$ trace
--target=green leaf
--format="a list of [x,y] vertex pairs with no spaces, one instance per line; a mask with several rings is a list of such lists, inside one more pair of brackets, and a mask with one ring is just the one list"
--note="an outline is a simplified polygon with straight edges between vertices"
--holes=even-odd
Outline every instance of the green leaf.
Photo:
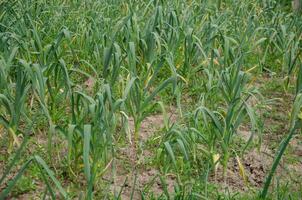
[[64,189],[62,187],[60,183],[55,177],[53,171],[51,170],[50,169],[43,159],[39,156],[37,155],[35,156],[34,157],[35,161],[40,165],[41,165],[47,174],[51,179],[54,183],[56,187],[57,187],[59,191],[66,200],[68,196]]
[[85,126],[84,124],[84,142],[83,151],[84,169],[84,173],[86,177],[88,183],[89,181],[90,183],[91,177],[90,165],[89,158],[90,149],[91,131],[91,126],[90,124],[86,124]]
[[190,160],[189,159],[184,143],[181,141],[183,140],[177,139],[177,142],[180,148],[180,149],[185,157],[186,160]]
[[173,151],[169,142],[165,142],[164,145],[165,145],[165,149],[166,149],[172,161],[175,168],[177,168],[175,156]]

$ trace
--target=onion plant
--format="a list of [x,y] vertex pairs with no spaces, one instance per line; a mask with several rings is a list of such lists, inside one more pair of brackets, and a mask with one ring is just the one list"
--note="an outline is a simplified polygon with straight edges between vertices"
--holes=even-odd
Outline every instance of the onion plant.
[[[277,73],[286,78],[288,88],[296,81],[296,95],[292,116],[290,133],[281,145],[261,194],[262,198],[266,197],[267,191],[279,161],[289,141],[300,125],[299,113],[302,87],[301,46],[302,21],[300,14],[289,12],[287,3],[272,0],[260,1],[199,1],[195,0],[187,1],[138,0],[134,1],[101,0],[67,1],[58,0],[14,1],[5,0],[0,2],[0,130],[4,130],[7,141],[7,154],[11,155],[16,152],[6,171],[0,180],[0,184],[4,184],[5,179],[15,165],[20,164],[21,155],[26,154],[27,140],[34,139],[38,134],[47,141],[47,156],[34,154],[22,164],[21,169],[0,194],[0,198],[6,198],[31,164],[37,165],[46,186],[45,194],[56,200],[56,189],[61,194],[60,198],[70,198],[74,195],[63,189],[55,169],[60,168],[71,182],[76,182],[83,177],[84,185],[85,199],[95,199],[108,192],[101,191],[104,184],[103,175],[110,173],[110,183],[116,185],[117,161],[120,145],[125,144],[138,155],[142,142],[140,138],[142,124],[146,117],[152,115],[159,104],[164,116],[163,128],[156,136],[156,147],[152,153],[160,173],[159,177],[164,188],[162,196],[168,198],[200,198],[205,197],[194,192],[195,185],[189,188],[183,181],[198,174],[205,175],[207,181],[210,169],[215,170],[220,162],[227,169],[229,160],[234,154],[239,164],[256,133],[261,140],[260,114],[257,109],[257,100],[262,97],[256,84],[266,72]],[[247,142],[239,147],[235,144],[242,125],[249,127],[251,135]],[[171,172],[176,176],[175,196],[170,195],[167,187],[165,175]],[[176,123],[170,123],[165,110],[167,105],[177,107],[179,115]],[[28,135],[23,127],[36,122],[36,126],[29,128],[36,134]],[[120,199],[122,191],[114,186],[113,198]],[[137,175],[139,163],[131,163],[136,175],[134,185],[139,179]],[[56,163],[53,155],[56,151],[65,152],[56,156],[63,162]],[[133,132],[129,132],[129,118],[134,120]],[[130,198],[134,197],[136,185],[132,190]],[[60,147],[53,141],[58,141],[65,147]],[[209,199],[208,192],[202,192]],[[111,198],[109,193],[105,198]],[[147,199],[148,194],[143,193]]]

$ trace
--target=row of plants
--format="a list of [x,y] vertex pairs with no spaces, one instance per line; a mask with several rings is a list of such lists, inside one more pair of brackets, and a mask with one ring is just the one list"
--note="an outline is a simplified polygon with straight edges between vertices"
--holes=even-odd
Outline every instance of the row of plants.
[[[299,15],[287,11],[283,4],[273,1],[237,1],[233,0],[221,1],[126,1],[62,1],[56,0],[49,2],[44,0],[23,2],[17,0],[0,2],[0,108],[0,123],[4,130],[7,143],[6,147],[10,158],[0,181],[0,185],[6,183],[7,187],[0,193],[0,199],[7,197],[19,179],[31,165],[37,165],[46,187],[44,196],[50,195],[54,199],[58,198],[56,192],[60,192],[60,198],[72,198],[80,194],[70,194],[64,188],[60,179],[85,180],[82,198],[94,199],[102,189],[97,187],[103,182],[101,178],[110,167],[112,183],[115,182],[115,164],[120,138],[133,148],[136,153],[132,171],[137,171],[142,149],[140,131],[142,123],[146,117],[152,115],[160,106],[162,113],[169,104],[175,106],[180,117],[179,123],[170,123],[166,117],[163,131],[155,158],[159,160],[156,165],[163,174],[174,173],[178,177],[174,196],[165,191],[162,198],[210,198],[209,194],[186,189],[183,185],[184,173],[188,176],[206,177],[203,181],[204,185],[208,184],[207,174],[215,171],[220,163],[226,173],[230,158],[236,156],[239,166],[249,146],[258,138],[257,143],[261,146],[263,122],[259,111],[264,100],[255,83],[261,74],[277,72],[286,80],[284,85],[285,89],[292,84],[292,80],[296,80],[296,96],[291,118],[289,135],[281,145],[260,197],[265,198],[274,173],[287,144],[300,127],[301,87],[301,47],[302,21]],[[19,162],[26,148],[29,139],[38,134],[42,134],[47,137],[46,156],[33,155],[23,164]],[[60,156],[67,177],[57,177],[54,159],[56,148],[53,142],[59,138],[66,146],[66,154]],[[248,140],[240,149],[235,144],[235,140],[238,136],[240,127],[249,123],[252,134]],[[21,164],[21,168],[11,180],[4,182],[13,168]],[[118,200],[121,196],[121,190],[115,190],[112,196]],[[194,105],[187,106],[183,101],[189,97]],[[129,128],[129,119],[134,119],[133,131]],[[244,180],[244,169],[241,167],[241,175]]]

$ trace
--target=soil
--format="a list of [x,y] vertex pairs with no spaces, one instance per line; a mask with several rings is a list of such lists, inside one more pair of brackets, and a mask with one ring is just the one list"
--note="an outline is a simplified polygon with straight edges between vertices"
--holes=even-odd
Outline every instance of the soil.
[[215,175],[214,173],[210,178],[210,181],[216,183],[221,186],[220,190],[225,190],[226,188],[230,191],[234,192],[243,191],[247,191],[250,187],[254,187],[258,188],[262,187],[268,170],[270,169],[273,158],[270,156],[271,152],[267,148],[262,147],[259,152],[257,149],[250,150],[240,159],[240,163],[243,165],[246,179],[247,179],[247,182],[244,181],[244,177],[241,176],[237,159],[233,158],[229,161],[225,176],[223,174],[223,169],[220,165]]
[[[221,166],[218,169],[215,174],[210,177],[210,181],[214,182],[221,186],[221,190],[229,189],[231,191],[247,191],[249,187],[260,188],[262,187],[268,172],[271,168],[274,156],[281,141],[286,135],[288,131],[289,117],[285,114],[290,112],[294,97],[290,94],[285,92],[281,92],[275,89],[270,89],[272,90],[262,92],[265,99],[274,99],[274,100],[272,105],[267,105],[263,111],[265,115],[264,120],[264,131],[263,138],[260,150],[256,149],[247,150],[245,154],[242,157],[240,161],[244,168],[247,180],[247,184],[240,174],[237,160],[233,158],[229,161],[225,176],[223,174],[223,170]],[[288,156],[283,156],[276,172],[275,177],[280,177],[283,182],[292,182],[297,183],[298,188],[302,178],[302,158],[301,160],[302,152],[302,137],[297,135],[291,141],[287,149],[291,149],[290,156],[295,162],[289,162]],[[244,142],[248,141],[251,135],[250,129],[247,124],[238,130],[238,135]],[[263,90],[264,84],[271,84],[273,80],[267,77],[262,77],[261,82],[257,83],[258,87]],[[258,106],[254,98],[250,103],[254,106]],[[254,139],[258,138],[255,134]]]
[[[133,199],[141,199],[141,192],[145,190],[152,191],[154,195],[159,195],[163,193],[163,184],[158,176],[162,174],[156,169],[152,168],[148,168],[144,164],[144,160],[150,158],[154,156],[154,152],[144,149],[139,156],[138,160],[136,160],[136,149],[130,144],[123,148],[118,149],[118,158],[120,158],[116,160],[116,168],[115,183],[111,187],[111,191],[114,192],[114,188],[118,193],[122,189],[121,195],[121,199],[130,199],[133,192]],[[147,141],[155,135],[153,134],[164,126],[164,118],[162,114],[154,114],[156,115],[149,116],[144,119],[141,125],[139,138],[140,137],[141,144],[140,145],[144,146]],[[166,176],[165,179],[166,184],[169,193],[172,193],[173,191],[175,181],[175,177],[171,176]],[[169,123],[175,123],[177,118],[176,109],[172,108],[167,114],[169,118]],[[131,117],[129,120],[129,127],[131,132],[134,133],[134,123]],[[110,179],[111,174],[105,174],[103,178]],[[129,170],[125,167],[125,163],[132,165]],[[136,168],[132,167],[137,164]],[[133,190],[133,185],[136,187]]]

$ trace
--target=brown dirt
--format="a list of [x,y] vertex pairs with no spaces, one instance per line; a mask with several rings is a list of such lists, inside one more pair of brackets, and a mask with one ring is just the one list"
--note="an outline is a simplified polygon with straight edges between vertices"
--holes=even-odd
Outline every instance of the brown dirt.
[[[250,187],[254,187],[259,188],[263,186],[267,173],[270,169],[279,144],[288,132],[289,116],[293,102],[293,95],[280,90],[280,87],[262,92],[266,99],[274,99],[273,104],[266,105],[264,109],[261,113],[264,114],[264,132],[262,145],[259,152],[257,149],[247,150],[245,154],[240,160],[245,170],[246,176],[248,180],[248,184],[245,183],[239,172],[238,161],[234,158],[230,159],[225,178],[223,175],[223,171],[222,167],[218,168],[217,172],[211,176],[210,180],[221,185],[222,189],[227,188],[233,191],[246,191]],[[287,149],[291,149],[290,155],[294,161],[289,162],[288,156],[283,156],[275,176],[280,177],[283,182],[288,182],[300,184],[302,179],[302,159],[301,136],[296,136],[291,141]],[[238,135],[243,141],[247,142],[251,134],[249,127],[245,125],[238,130]],[[262,77],[261,82],[257,83],[259,88],[265,87],[265,84],[269,84],[277,80],[266,77]],[[253,99],[252,104],[257,105]],[[256,134],[254,138],[255,140],[257,138]]]
[[[161,114],[157,114],[146,117],[141,124],[140,132],[140,136],[139,134],[140,139],[144,142],[148,140],[158,129],[163,128],[164,124],[164,116]],[[177,118],[177,112],[175,108],[172,108],[168,113],[167,111],[167,115],[169,119],[170,123],[175,123]],[[134,132],[134,123],[133,118],[129,118],[129,125],[131,132]]]
[[[116,174],[115,179],[110,186],[111,193],[115,190],[117,194],[122,188],[121,199],[125,200],[130,199],[133,190],[133,199],[141,199],[141,192],[148,190],[149,192],[153,192],[156,196],[163,193],[163,183],[161,182],[159,177],[160,173],[157,169],[147,168],[141,167],[136,170],[137,175],[132,171],[125,170],[123,166],[119,165],[116,168]],[[173,193],[173,186],[175,182],[175,178],[172,176],[166,176],[165,179],[169,193]],[[104,177],[110,175],[108,174],[102,178],[109,181],[109,177]],[[135,188],[133,189],[134,182],[136,176]]]
[[[272,156],[274,156],[280,143],[285,137],[289,133],[289,128],[290,114],[294,100],[294,91],[287,92],[282,88],[274,88],[265,92],[266,97],[271,99],[275,99],[273,105],[269,106],[266,111],[268,113],[272,113],[267,116],[264,121],[265,127],[264,132],[263,143],[269,147],[273,153],[272,152]],[[291,140],[290,143],[287,147],[286,153],[283,156],[283,160],[280,164],[280,169],[278,173],[277,171],[277,176],[281,177],[282,181],[293,183],[297,183],[299,188],[301,183],[302,177],[302,147],[301,149],[302,139],[301,134],[297,133]],[[275,79],[265,79],[263,84],[271,83],[279,81]],[[293,86],[296,83],[292,83]]]
[[270,167],[272,162],[272,158],[268,149],[263,148],[259,151],[255,149],[248,151],[240,160],[240,161],[244,168],[245,174],[247,179],[247,183],[245,183],[244,178],[240,174],[239,166],[236,158],[231,158],[228,164],[228,168],[224,177],[223,175],[223,169],[220,165],[215,175],[214,173],[210,178],[210,181],[216,183],[220,185],[222,190],[227,188],[231,191],[247,191],[249,187],[261,187],[265,179],[266,174]]
[[[136,155],[136,150],[130,143],[124,148],[118,148],[118,158],[116,161],[116,170],[115,183],[111,187],[111,191],[113,192],[115,186],[116,192],[121,191],[120,190],[123,185],[123,189],[121,195],[121,199],[130,199],[133,189],[133,185],[136,175],[136,182],[133,197],[133,199],[141,199],[141,192],[147,189],[152,192],[156,195],[163,193],[163,186],[161,182],[159,177],[160,173],[157,169],[151,168],[147,168],[143,160],[154,157],[154,152],[147,149],[144,149],[138,159],[138,160],[135,159]],[[140,134],[140,140],[143,146],[144,146],[148,139],[152,138],[155,132],[160,129],[164,127],[164,118],[162,114],[154,114],[156,115],[149,116],[144,119],[141,125]],[[173,186],[176,179],[172,176],[166,176],[165,179],[169,193],[173,193]],[[174,123],[177,118],[176,109],[171,109],[167,114],[169,118],[169,122]],[[134,128],[134,124],[133,119],[129,118],[129,128],[133,134]],[[111,175],[108,173],[103,176],[104,179],[110,179]],[[137,164],[137,168],[135,170],[133,164]]]

